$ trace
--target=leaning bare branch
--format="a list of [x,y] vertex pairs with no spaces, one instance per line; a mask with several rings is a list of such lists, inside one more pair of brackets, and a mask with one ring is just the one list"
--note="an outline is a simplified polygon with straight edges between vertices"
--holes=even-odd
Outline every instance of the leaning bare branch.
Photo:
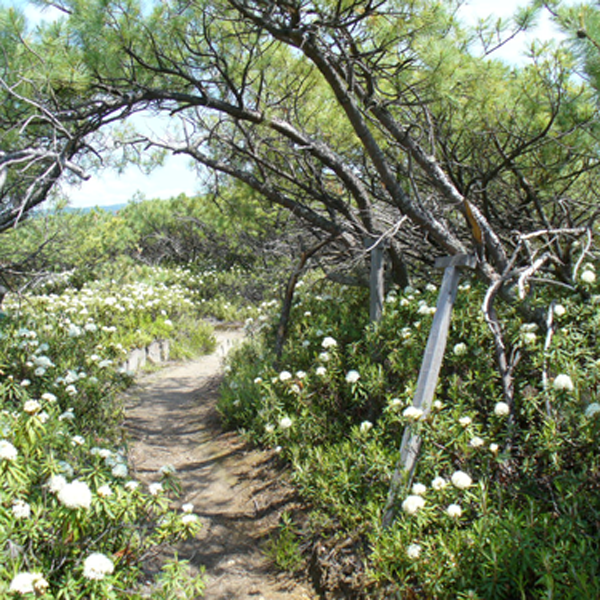
[[547,253],[545,253],[537,259],[528,267],[522,271],[518,279],[518,290],[519,298],[522,300],[527,296],[527,284],[528,280],[548,262],[552,257]]
[[577,228],[568,228],[548,229],[544,229],[532,232],[527,234],[523,234],[519,235],[519,240],[528,240],[543,236],[550,235],[556,236],[557,235],[574,235],[576,236],[581,235],[590,229],[586,227],[579,227]]
[[545,395],[546,413],[549,418],[551,415],[551,410],[548,393],[548,355],[554,332],[554,308],[555,304],[553,300],[549,307],[546,319],[546,336],[544,345],[543,360],[542,383]]
[[586,244],[582,251],[582,252],[574,268],[572,277],[573,281],[576,281],[578,271],[581,265],[587,256],[589,256],[589,251],[592,244],[592,233],[590,228],[586,228],[587,238]]
[[396,222],[392,227],[385,231],[374,240],[369,246],[365,248],[365,254],[370,252],[382,244],[386,244],[395,237],[398,232],[402,226],[409,218],[405,215]]
[[501,278],[492,283],[488,288],[482,304],[482,311],[487,324],[492,334],[495,348],[496,359],[502,382],[504,398],[511,411],[510,422],[511,424],[513,419],[512,414],[514,402],[514,391],[513,372],[520,359],[520,354],[517,352],[512,354],[511,358],[509,361],[501,325],[493,304],[496,297],[507,280],[505,278]]

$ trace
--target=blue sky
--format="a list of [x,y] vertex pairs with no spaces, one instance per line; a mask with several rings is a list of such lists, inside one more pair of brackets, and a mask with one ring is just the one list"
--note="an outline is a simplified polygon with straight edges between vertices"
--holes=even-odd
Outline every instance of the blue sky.
[[[182,156],[169,156],[163,167],[156,169],[148,176],[135,167],[130,167],[122,174],[109,170],[91,174],[91,179],[76,186],[63,186],[62,193],[68,197],[72,206],[77,207],[105,206],[128,202],[135,194],[141,194],[147,198],[168,198],[183,193],[191,195],[200,191],[200,183],[195,173],[190,167],[189,159]],[[523,0],[467,0],[459,13],[464,20],[474,23],[477,19],[492,15],[503,17],[509,17],[518,6],[524,4]],[[534,36],[529,34],[520,37],[503,48],[497,55],[511,62],[517,62],[525,47]],[[4,3],[26,7],[25,11],[30,20],[37,21],[43,18],[52,18],[52,8],[44,13],[24,0],[4,0]],[[556,37],[557,33],[545,15],[539,23],[535,36],[544,39]],[[149,126],[154,127],[153,121],[148,121]]]

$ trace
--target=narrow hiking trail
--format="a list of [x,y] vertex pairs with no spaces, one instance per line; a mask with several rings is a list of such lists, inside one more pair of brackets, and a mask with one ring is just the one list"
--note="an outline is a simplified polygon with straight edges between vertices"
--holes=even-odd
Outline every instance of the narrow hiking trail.
[[129,438],[130,460],[136,478],[145,483],[159,480],[160,467],[171,465],[176,468],[184,492],[177,504],[191,502],[203,526],[198,536],[177,547],[180,557],[188,559],[196,567],[205,566],[207,586],[203,597],[209,600],[309,600],[316,598],[309,589],[273,568],[264,553],[264,544],[276,529],[282,511],[294,505],[294,492],[281,480],[273,453],[250,449],[237,434],[223,432],[216,409],[217,395],[224,355],[244,337],[240,330],[216,331],[217,349],[213,353],[185,363],[170,365],[150,375],[140,375],[135,386],[125,396],[126,416],[125,429]]

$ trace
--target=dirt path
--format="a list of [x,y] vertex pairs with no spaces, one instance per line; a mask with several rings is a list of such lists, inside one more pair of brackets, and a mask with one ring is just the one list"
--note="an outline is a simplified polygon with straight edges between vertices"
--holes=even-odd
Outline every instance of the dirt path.
[[183,487],[183,496],[179,503],[191,502],[204,525],[197,538],[188,542],[179,549],[180,557],[189,559],[196,566],[205,565],[207,586],[204,597],[210,600],[306,600],[315,598],[308,588],[277,572],[270,564],[263,551],[264,544],[278,524],[281,512],[294,504],[293,491],[282,482],[273,454],[252,450],[235,434],[222,432],[215,406],[223,356],[242,336],[238,330],[216,331],[218,346],[214,353],[186,363],[169,366],[154,374],[141,376],[126,398],[126,428],[130,437],[131,461],[137,478],[145,483],[158,480],[160,467],[171,463],[177,470]]

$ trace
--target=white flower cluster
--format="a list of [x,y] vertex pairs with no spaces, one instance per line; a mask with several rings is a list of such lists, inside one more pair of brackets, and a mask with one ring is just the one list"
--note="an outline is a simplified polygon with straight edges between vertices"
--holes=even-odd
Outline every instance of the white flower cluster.
[[402,413],[404,417],[410,421],[417,421],[423,416],[424,412],[422,409],[412,406],[408,406]]
[[[427,487],[421,483],[415,483],[411,489],[411,494],[406,497],[402,503],[402,510],[409,515],[414,515],[425,506],[426,501],[423,496],[427,493]],[[451,476],[450,481],[454,487],[460,490],[465,490],[473,485],[473,479],[466,473],[457,469]],[[442,491],[450,484],[447,480],[440,476],[436,476],[431,483],[431,488],[435,491]],[[460,505],[453,503],[445,508],[445,513],[452,518],[459,518],[462,514],[462,509]],[[410,558],[418,558],[418,555]]]
[[93,580],[102,580],[107,575],[114,573],[114,565],[111,559],[102,553],[91,553],[85,560],[83,566],[83,574],[86,579]]
[[419,510],[425,506],[425,501],[423,497],[419,495],[412,494],[406,497],[402,504],[402,508],[407,514],[412,515],[416,514]]
[[90,450],[90,454],[101,457],[107,466],[111,468],[112,476],[122,479],[128,477],[128,469],[124,452],[121,450],[114,452],[108,449],[95,447]]
[[337,341],[332,337],[328,336],[323,339],[321,345],[325,350],[337,347]]
[[354,370],[350,370],[346,375],[345,380],[349,383],[355,383],[360,379],[360,375],[358,371]]
[[[115,283],[108,284],[93,282],[80,289],[69,288],[61,294],[32,294],[27,297],[28,302],[20,304],[29,310],[56,316],[57,328],[65,333],[68,337],[77,338],[92,334],[100,330],[108,333],[117,331],[117,327],[109,322],[124,313],[132,314],[142,314],[150,311],[165,318],[169,313],[183,310],[193,306],[192,292],[185,286],[180,283],[168,285],[161,283],[151,285],[140,282],[117,287]],[[29,361],[36,369],[36,375],[42,375],[55,365],[49,357],[41,353],[41,347]],[[34,331],[20,330],[23,348],[36,348],[39,344]],[[166,324],[170,319],[164,319]]]
[[76,509],[80,508],[87,509],[91,506],[92,498],[92,493],[88,485],[84,482],[75,479],[73,482],[64,484],[58,491],[57,495],[60,502],[66,507]]
[[553,384],[554,389],[558,391],[574,391],[574,385],[572,380],[570,376],[566,374],[560,374],[555,377]]
[[29,504],[22,500],[14,500],[12,507],[12,512],[15,519],[28,519],[31,514],[31,508]]
[[289,429],[292,425],[293,423],[291,418],[287,417],[284,417],[279,420],[279,427],[283,430]]
[[40,595],[44,594],[48,587],[48,583],[41,573],[23,572],[19,572],[12,580],[8,591],[23,595],[28,594],[33,594]]
[[0,442],[0,460],[3,460],[9,462],[16,460],[18,453],[17,449],[12,443],[7,440],[2,439]]

